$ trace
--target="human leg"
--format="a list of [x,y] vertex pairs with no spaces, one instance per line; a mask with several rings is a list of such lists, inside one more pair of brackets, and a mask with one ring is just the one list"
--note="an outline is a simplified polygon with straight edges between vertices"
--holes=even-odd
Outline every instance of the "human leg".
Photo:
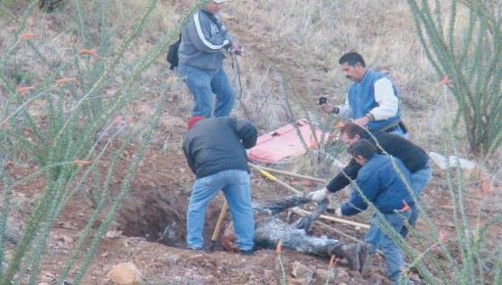
[[321,257],[329,257],[333,255],[339,258],[344,258],[348,261],[350,269],[356,271],[361,271],[367,255],[367,247],[365,244],[353,243],[346,243],[324,237],[319,237],[307,235],[305,230],[299,229],[292,225],[288,224],[276,217],[272,216],[256,220],[255,242],[258,247],[267,248],[275,248],[280,241],[283,248],[301,253],[313,255]]
[[354,243],[349,243],[339,242],[333,245],[328,251],[329,255],[334,255],[340,258],[345,258],[348,262],[351,270],[360,272],[364,271],[364,267],[366,264],[366,260],[368,256],[368,244]]
[[251,201],[249,175],[247,171],[239,170],[227,170],[222,172],[225,177],[225,185],[223,189],[224,194],[229,206],[237,240],[237,247],[242,251],[247,251],[252,250],[254,244],[253,240],[255,231],[254,219]]
[[[387,268],[387,275],[394,285],[401,284],[407,284],[407,282],[403,283],[399,281],[404,278],[407,279],[407,277],[402,277],[402,270],[404,266],[404,260],[403,255],[397,244],[394,242],[388,234],[383,233],[380,248],[384,255],[385,261]],[[410,212],[406,212],[397,214],[396,213],[388,214],[384,215],[385,219],[390,226],[392,230],[398,233],[400,232],[404,225],[405,220],[409,219]]]
[[432,177],[432,172],[430,168],[431,167],[426,167],[426,168],[419,170],[412,174],[410,178],[412,187],[416,196],[419,197],[427,185],[430,181]]
[[367,252],[368,256],[366,258],[366,262],[360,266],[363,268],[363,271],[368,269],[371,267],[372,261],[374,255],[380,247],[381,242],[381,238],[382,232],[379,230],[378,223],[375,222],[378,218],[376,213],[373,213],[372,218],[372,222],[368,231],[364,238],[364,241],[367,246]]
[[[416,172],[411,175],[411,186],[414,192],[415,200],[415,205],[411,206],[411,213],[410,217],[408,221],[411,227],[415,228],[418,218],[419,214],[419,210],[418,203],[420,203],[420,196],[423,191],[432,178],[432,174],[431,170],[428,166],[427,168],[420,170]],[[402,229],[401,234],[403,238],[407,237],[409,230],[405,225]]]
[[383,232],[380,230],[379,226],[380,222],[378,222],[378,217],[377,213],[373,213],[372,218],[372,222],[368,231],[366,235],[365,234],[364,242],[369,245],[368,253],[370,254],[374,254],[380,247]]
[[221,172],[220,172],[213,175],[201,178],[196,180],[192,190],[187,212],[187,239],[186,237],[187,247],[195,249],[202,249],[204,244],[203,232],[206,210],[208,204],[224,185],[224,182],[222,178]]
[[405,134],[401,128],[398,128],[394,130],[389,132],[389,133],[401,136],[402,137],[408,139],[408,136],[406,132]]
[[188,66],[180,66],[179,72],[184,78],[186,82],[188,88],[194,99],[194,106],[192,110],[192,116],[203,116],[209,119],[212,115],[212,111],[213,93],[211,87],[211,82],[212,74],[208,72],[192,67]]
[[[419,212],[417,205],[413,205],[411,206],[410,207],[410,216],[408,220],[408,223],[410,227],[415,228],[417,220],[418,220]],[[405,225],[401,228],[400,235],[404,238],[406,238],[408,236],[409,232],[408,226],[406,225]]]
[[222,67],[220,70],[215,73],[211,81],[211,85],[212,91],[216,96],[216,104],[214,112],[214,117],[219,117],[228,116],[231,112],[234,102],[234,93],[227,76]]
[[306,204],[312,202],[310,198],[305,195],[293,195],[264,205],[258,204],[259,205],[254,205],[253,209],[258,213],[264,214],[270,216],[278,214],[291,208]]

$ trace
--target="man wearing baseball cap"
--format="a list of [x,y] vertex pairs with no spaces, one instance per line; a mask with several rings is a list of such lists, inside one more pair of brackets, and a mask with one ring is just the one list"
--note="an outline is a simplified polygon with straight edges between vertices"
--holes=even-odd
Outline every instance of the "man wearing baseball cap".
[[[185,78],[189,91],[193,96],[195,103],[191,115],[192,117],[199,116],[203,116],[206,118],[228,116],[231,112],[234,102],[234,93],[228,79],[223,67],[223,60],[225,57],[225,53],[234,53],[241,56],[242,49],[229,34],[221,21],[219,16],[221,9],[221,4],[229,0],[213,0],[208,2],[205,6],[190,17],[182,30],[181,37],[181,41],[178,52],[179,62],[178,70],[180,75]],[[213,111],[213,96],[216,96],[216,103]]]
[[210,201],[221,191],[224,195],[229,207],[236,233],[238,250],[244,255],[252,255],[254,231],[254,219],[251,201],[249,171],[246,150],[256,145],[257,137],[257,128],[249,121],[231,117],[225,117],[205,119],[201,116],[194,116],[188,122],[189,132],[185,134],[183,141],[183,150],[189,167],[196,176],[187,211],[187,247],[194,250],[204,250],[204,225],[206,209]]

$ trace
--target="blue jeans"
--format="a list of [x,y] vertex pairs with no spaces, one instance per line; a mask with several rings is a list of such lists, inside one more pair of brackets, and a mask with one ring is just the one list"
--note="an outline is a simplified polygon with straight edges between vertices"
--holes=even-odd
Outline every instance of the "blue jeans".
[[243,170],[225,170],[209,176],[198,179],[195,181],[189,203],[187,217],[187,244],[188,248],[197,249],[202,249],[204,245],[203,231],[205,219],[205,215],[208,203],[212,200],[219,191],[222,190],[230,209],[239,250],[247,251],[252,250],[254,243],[254,219],[251,201],[249,174]]
[[[227,76],[222,68],[216,71],[207,71],[185,65],[180,65],[178,70],[180,75],[183,76],[188,88],[194,99],[195,103],[191,116],[203,116],[207,118],[213,117],[221,117],[228,116],[231,112],[234,102],[234,94],[231,86],[228,80]],[[213,113],[213,94],[216,95],[216,103]]]
[[399,281],[402,277],[402,269],[404,265],[403,255],[398,247],[386,233],[381,229],[386,229],[386,227],[382,227],[383,219],[390,225],[391,229],[397,233],[400,233],[405,224],[404,221],[410,219],[411,211],[399,213],[382,214],[383,218],[375,212],[372,216],[372,219],[369,231],[366,235],[364,241],[370,245],[370,253],[375,253],[378,249],[383,252],[387,269],[387,277],[391,280],[393,285],[400,284]]
[[[427,185],[430,181],[432,177],[432,172],[429,166],[412,174],[411,175],[411,186],[414,192],[415,198],[415,205],[411,206],[411,215],[409,219],[409,223],[414,229],[418,220],[419,212],[417,203],[420,203],[420,198],[421,194]],[[408,227],[403,227],[401,232],[402,238],[406,238],[409,232]]]
[[390,132],[389,133],[393,134],[398,135],[406,139],[408,139],[408,137],[407,133],[405,133],[399,128]]

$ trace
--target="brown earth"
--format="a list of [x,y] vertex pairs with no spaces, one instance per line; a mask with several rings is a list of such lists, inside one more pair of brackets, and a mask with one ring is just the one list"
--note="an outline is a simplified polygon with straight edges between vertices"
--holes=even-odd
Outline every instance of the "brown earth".
[[[328,267],[329,260],[286,251],[280,256],[285,269],[280,266],[279,256],[272,250],[259,250],[255,256],[247,257],[224,252],[219,241],[213,253],[194,252],[184,249],[186,211],[190,188],[194,180],[179,146],[164,147],[163,138],[167,132],[171,141],[179,142],[186,129],[185,122],[178,118],[169,118],[163,123],[141,163],[131,185],[131,190],[122,204],[115,221],[102,241],[81,284],[112,284],[107,275],[114,265],[124,262],[133,262],[142,273],[145,284],[278,284],[285,278],[289,284],[327,284],[323,277],[328,269],[335,275],[330,279],[329,284],[388,284],[381,258],[374,259],[373,268],[366,276],[349,270],[344,260],[338,260],[333,269]],[[66,262],[95,207],[93,197],[100,193],[80,193],[71,199],[52,229],[39,280],[40,284],[52,284]],[[426,191],[423,199],[432,222],[440,228],[447,244],[455,238],[455,226],[452,222],[453,209],[444,173],[436,170],[434,179]],[[499,198],[500,192],[497,185],[476,178],[476,172],[469,179],[470,183],[466,189],[465,197],[467,211],[475,227],[480,225],[494,212],[485,202]],[[13,217],[11,224],[16,225],[28,215],[34,199],[43,187],[43,181],[35,180],[15,191],[13,199],[23,206]],[[257,173],[252,174],[253,199],[257,201],[273,201],[292,193],[272,182],[266,180]],[[137,147],[132,142],[122,153],[119,165],[112,176],[112,190],[114,198]],[[219,195],[210,205],[206,217],[206,244],[210,239],[223,200]],[[318,189],[323,184],[277,175],[284,181],[303,191]],[[7,168],[13,178],[25,177],[37,170],[35,166],[20,166],[10,162]],[[292,277],[293,265],[298,262],[316,272],[310,282],[300,276]],[[346,225],[329,223],[337,230],[361,240],[365,232]],[[316,226],[312,234],[327,236],[345,241],[350,241],[345,237],[320,227]],[[502,233],[500,224],[490,228],[490,236],[495,237]],[[342,201],[348,197],[346,189],[333,200]],[[419,231],[429,232],[431,228],[422,222],[418,226]],[[98,228],[107,211],[106,208],[94,226],[94,230]],[[108,166],[106,157],[100,166],[104,174]],[[78,268],[73,268],[67,281],[72,281]],[[359,222],[367,222],[366,216],[352,218]],[[450,243],[452,251],[457,258],[460,254],[455,249],[454,243]],[[431,249],[431,253],[441,257],[441,252]],[[111,144],[111,148],[118,149],[118,141]],[[329,179],[332,173],[324,173],[324,178]],[[137,108],[148,114],[148,108]],[[417,275],[411,275],[415,280],[419,280]],[[414,244],[420,244],[415,240],[409,240]]]
[[[147,154],[133,184],[132,191],[122,205],[115,223],[101,243],[82,284],[113,284],[106,276],[114,264],[125,262],[133,262],[143,274],[146,284],[277,284],[285,276],[289,284],[304,284],[309,283],[304,279],[291,277],[293,262],[299,262],[315,271],[328,270],[328,260],[286,251],[280,257],[284,265],[284,272],[280,267],[277,254],[272,250],[258,250],[255,256],[243,256],[224,252],[219,241],[213,253],[184,250],[185,222],[188,194],[186,190],[191,184],[193,177],[179,151],[173,151],[159,156],[158,150],[151,149]],[[72,250],[93,209],[89,196],[83,196],[71,200],[52,231],[47,253],[51,258],[44,261],[40,282],[50,283],[54,281],[66,260],[66,254]],[[339,260],[333,270],[336,282],[333,284],[386,284],[384,275],[380,269],[365,277],[348,269],[344,260]],[[209,242],[223,199],[219,196],[209,207],[206,219],[206,242]],[[311,284],[325,284],[325,280],[316,274]],[[268,194],[254,188],[255,199]],[[285,195],[291,194],[272,185],[271,189],[275,189]],[[334,236],[316,228],[316,233]],[[163,239],[162,234],[167,227],[170,232]],[[120,180],[119,173],[114,184],[119,186]],[[252,180],[262,180],[260,176],[254,176]],[[280,196],[279,192],[270,196]],[[26,195],[34,194],[27,190]],[[119,168],[116,173],[124,171]],[[72,281],[72,273],[68,281]]]
[[[106,275],[116,263],[133,262],[142,273],[144,284],[279,284],[285,278],[289,284],[308,284],[306,279],[291,276],[293,264],[297,262],[307,266],[316,273],[311,284],[326,284],[321,276],[324,270],[333,270],[334,276],[328,284],[387,284],[381,259],[375,259],[373,268],[367,277],[349,270],[343,260],[337,261],[333,269],[328,267],[329,260],[285,251],[280,257],[272,250],[259,250],[255,256],[246,257],[224,252],[219,244],[213,253],[194,252],[184,249],[186,210],[189,193],[194,177],[188,168],[179,145],[182,135],[186,129],[184,117],[189,111],[176,106],[176,93],[170,112],[179,115],[166,122],[156,135],[154,142],[148,150],[132,183],[130,192],[121,206],[116,221],[103,239],[95,256],[81,284],[112,284]],[[51,232],[40,275],[39,284],[53,284],[73,249],[95,206],[93,196],[100,193],[81,193],[70,200]],[[251,54],[267,55],[263,61],[272,60],[284,69],[293,70],[293,79],[313,85],[304,87],[321,90],[319,82],[327,68],[321,60],[311,55],[314,68],[295,64],[294,57],[304,52],[291,46],[287,53],[269,52],[270,45],[281,49],[281,44],[267,43],[252,45],[254,34],[248,33],[243,29],[237,31]],[[455,238],[455,226],[452,222],[453,211],[450,195],[442,173],[436,171],[434,179],[424,195],[424,200],[432,222],[441,229],[446,240]],[[487,201],[500,201],[500,186],[495,185],[485,188],[479,179],[473,179],[466,190],[467,212],[474,216],[471,220],[480,224],[493,213]],[[32,202],[44,185],[43,181],[35,180],[15,191],[13,199],[21,206],[13,215],[10,225],[22,227],[20,223],[30,212]],[[270,201],[291,193],[253,173],[252,180],[253,198],[258,201]],[[121,162],[113,176],[112,191],[116,194],[136,147],[132,143],[123,153]],[[210,239],[222,202],[222,196],[211,203],[206,216],[206,242]],[[35,166],[15,165],[11,163],[8,167],[11,177],[20,179],[36,171]],[[345,225],[330,223],[336,229],[359,239],[364,236],[364,231]],[[280,177],[303,191],[311,191],[323,185]],[[319,227],[315,227],[314,234],[349,241],[343,237]],[[135,116],[148,116],[153,108],[148,106],[148,102],[142,102],[143,110],[136,105]],[[501,225],[496,225],[490,229],[490,236],[502,235]],[[175,146],[166,148],[162,145],[166,132]],[[418,226],[419,231],[429,231],[429,226],[422,222]],[[348,196],[346,191],[337,195],[336,200],[342,200]],[[254,28],[266,35],[266,29],[258,24]],[[68,281],[74,280],[76,269],[72,269]],[[357,222],[368,222],[364,217],[354,217]],[[107,167],[105,158],[101,168],[105,172]],[[329,179],[333,173],[325,173],[323,178]],[[104,219],[106,208],[99,220]],[[118,144],[113,144],[113,148],[118,148]],[[9,244],[7,252],[13,248]],[[100,225],[97,221],[94,230]]]
[[[284,277],[288,280],[288,284],[309,284],[304,278],[291,276],[293,264],[298,262],[319,273],[314,275],[311,284],[325,284],[322,274],[329,269],[328,260],[286,251],[280,256],[285,269],[281,269],[278,255],[272,250],[259,250],[255,256],[246,257],[224,252],[218,242],[215,252],[209,253],[184,250],[185,218],[189,188],[193,179],[179,150],[173,150],[162,153],[158,146],[153,146],[147,153],[132,185],[132,191],[122,205],[115,223],[102,241],[82,284],[113,284],[106,276],[113,265],[124,262],[133,262],[143,274],[145,284],[279,284]],[[66,254],[72,250],[93,209],[93,204],[88,194],[71,200],[52,231],[47,252],[49,258],[45,259],[40,280],[41,284],[50,284],[54,281],[66,260]],[[343,260],[339,260],[331,270],[335,273],[329,284],[387,284],[381,259],[376,259],[370,273],[364,276],[349,270]],[[253,199],[258,200],[273,200],[283,195],[291,194],[268,181],[264,183],[263,178],[256,174],[252,176],[253,186]],[[451,214],[448,208],[438,209],[429,213],[437,224],[444,228],[447,235],[453,235],[453,225],[449,224]],[[220,196],[209,207],[206,219],[206,241],[209,240],[222,203]],[[447,193],[441,190],[441,186],[433,182],[427,191],[425,201],[432,199],[448,204]],[[364,231],[358,231],[351,227],[338,224],[330,224],[335,228],[357,238],[362,238]],[[28,202],[30,196],[35,195],[39,186],[32,184],[16,194],[26,197]],[[316,227],[313,234],[325,234],[332,238],[346,239],[324,229]],[[120,185],[121,174],[124,170],[119,167],[115,176],[115,185]],[[300,183],[281,177],[293,185],[307,184],[311,188],[311,183]],[[124,154],[124,165],[130,158],[127,150]],[[468,199],[479,200],[483,196],[473,196]],[[180,126],[177,130],[181,134],[183,130]],[[167,229],[164,239],[161,235]],[[12,167],[10,171],[20,171]],[[426,228],[421,223],[418,228]],[[73,273],[68,281],[72,281]]]

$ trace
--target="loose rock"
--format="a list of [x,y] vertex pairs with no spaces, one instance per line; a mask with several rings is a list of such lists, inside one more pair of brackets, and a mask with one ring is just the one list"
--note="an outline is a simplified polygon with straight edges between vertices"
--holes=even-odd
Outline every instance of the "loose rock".
[[111,270],[107,275],[107,276],[113,283],[121,285],[139,285],[142,279],[142,274],[135,264],[131,262],[121,263],[113,266]]

